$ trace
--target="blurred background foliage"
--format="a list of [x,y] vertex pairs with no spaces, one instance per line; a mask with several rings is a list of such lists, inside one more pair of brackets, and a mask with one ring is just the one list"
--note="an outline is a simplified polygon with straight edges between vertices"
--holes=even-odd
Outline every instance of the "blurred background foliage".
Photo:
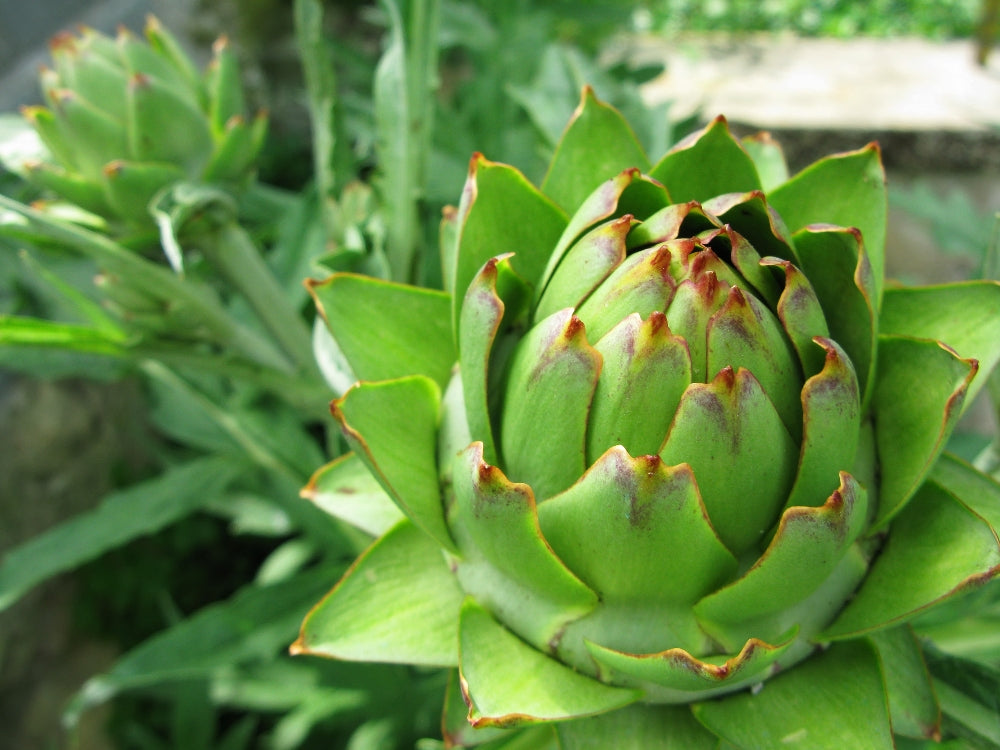
[[922,36],[934,39],[942,39],[972,36],[980,19],[983,4],[978,0],[872,0],[863,4],[846,0],[717,0],[671,0],[667,3],[652,4],[648,18],[652,29],[664,32],[737,30],[742,31],[792,32],[805,36],[851,37],[861,35],[884,37],[897,36]]
[[[1,453],[0,552],[0,726],[19,728],[0,741],[1,748],[243,750],[438,748],[442,674],[396,667],[342,664],[286,656],[303,615],[367,543],[297,496],[312,470],[344,449],[325,411],[336,386],[307,371],[294,378],[258,365],[218,342],[191,344],[181,326],[157,317],[148,326],[116,310],[94,279],[107,271],[95,249],[115,236],[61,203],[31,204],[46,195],[9,171],[0,173],[0,336],[0,412],[11,447]],[[620,52],[629,33],[790,32],[804,35],[970,37],[981,11],[976,0],[708,0],[583,0],[244,1],[200,0],[188,34],[196,51],[224,31],[234,40],[250,100],[271,111],[272,126],[255,182],[238,196],[240,224],[304,326],[315,317],[300,281],[345,268],[438,287],[438,233],[442,210],[459,200],[471,152],[515,165],[537,182],[585,83],[625,113],[649,153],[660,154],[695,125],[673,120],[668,104],[646,107],[639,87],[662,72],[662,66],[635,63]],[[995,220],[959,191],[943,196],[919,181],[890,199],[934,236],[943,254],[968,262],[969,276],[998,276]],[[188,274],[175,282],[217,295],[225,318],[270,342],[246,290],[237,289],[187,247]],[[69,654],[96,645],[102,656],[53,698],[38,698],[65,670]],[[991,435],[962,436],[954,447],[970,458],[999,462]],[[0,122],[0,143],[13,143],[21,119],[14,112]],[[168,268],[154,246],[141,268]],[[80,446],[107,443],[98,459]],[[50,717],[64,708],[65,734]],[[331,356],[317,333],[319,357]],[[92,474],[72,473],[82,459]],[[35,518],[31,508],[60,509]]]

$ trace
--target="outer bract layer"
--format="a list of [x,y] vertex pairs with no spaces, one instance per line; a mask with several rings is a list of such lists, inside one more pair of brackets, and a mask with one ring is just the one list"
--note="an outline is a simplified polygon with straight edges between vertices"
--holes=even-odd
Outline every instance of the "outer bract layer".
[[[344,274],[312,287],[318,305],[359,382],[332,405],[355,452],[322,469],[306,492],[333,512],[380,537],[306,621],[295,649],[338,657],[457,666],[458,676],[445,720],[446,740],[459,747],[497,740],[497,730],[554,721],[561,747],[716,747],[720,737],[737,747],[892,747],[890,705],[896,730],[935,737],[939,714],[907,618],[998,573],[997,486],[972,499],[953,483],[925,480],[963,408],[999,357],[1000,288],[995,284],[888,290],[884,289],[885,186],[877,146],[826,158],[788,180],[775,145],[765,138],[739,143],[721,117],[650,165],[621,116],[586,91],[539,190],[512,168],[475,155],[459,209],[446,220],[443,293]],[[887,697],[887,675],[904,669],[913,691]],[[980,322],[938,334],[969,314]]]

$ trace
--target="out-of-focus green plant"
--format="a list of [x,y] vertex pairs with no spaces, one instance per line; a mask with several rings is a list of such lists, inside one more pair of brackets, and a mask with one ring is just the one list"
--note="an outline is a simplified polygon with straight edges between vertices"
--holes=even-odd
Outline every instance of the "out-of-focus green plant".
[[746,2],[742,0],[711,0],[705,3],[694,0],[667,0],[648,5],[653,27],[663,32],[694,31],[723,32],[788,31],[811,36],[853,37],[860,34],[880,37],[918,35],[937,39],[972,36],[977,26],[981,0],[874,0],[863,5],[846,0],[781,0],[777,2]]
[[48,106],[28,106],[23,112],[49,152],[41,160],[24,160],[19,170],[28,180],[105,219],[138,228],[153,224],[148,205],[160,189],[183,180],[234,186],[249,180],[266,135],[268,117],[263,113],[248,118],[237,63],[225,38],[216,42],[212,63],[201,74],[175,38],[151,17],[142,41],[123,28],[115,40],[87,27],[77,35],[62,33],[51,42],[53,66],[41,72],[42,91]]
[[[931,679],[910,620],[962,592],[975,591],[1000,572],[1000,483],[942,451],[959,417],[1000,359],[1000,283],[986,281],[933,287],[887,288],[883,279],[887,200],[878,147],[828,157],[789,178],[779,150],[767,138],[737,142],[721,117],[650,163],[623,116],[586,91],[538,189],[511,167],[474,155],[460,206],[444,227],[443,293],[345,273],[313,286],[313,296],[358,383],[334,403],[333,411],[353,451],[318,472],[308,490],[332,513],[378,538],[306,620],[295,651],[348,659],[454,667],[444,721],[447,746],[672,748],[892,748],[894,733],[918,739],[965,735],[995,746],[995,710],[974,675],[989,666],[935,657]],[[975,611],[967,597],[954,611]]]

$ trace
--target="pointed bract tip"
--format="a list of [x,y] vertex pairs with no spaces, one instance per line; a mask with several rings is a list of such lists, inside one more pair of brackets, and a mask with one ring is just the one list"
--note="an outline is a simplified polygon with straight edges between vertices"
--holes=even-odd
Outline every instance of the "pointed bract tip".
[[731,365],[726,365],[716,374],[711,383],[712,386],[718,385],[730,390],[734,387],[736,379],[736,373]]
[[125,164],[121,159],[115,159],[105,165],[102,169],[102,173],[107,177],[111,178],[117,176],[124,170]]
[[666,315],[660,311],[652,311],[647,320],[647,325],[649,326],[650,332],[653,335],[657,334],[666,328],[669,333],[669,328]]
[[585,324],[581,319],[574,315],[572,315],[566,325],[564,332],[564,337],[568,340],[572,340],[578,337],[585,335]]
[[73,53],[77,52],[76,38],[71,32],[65,31],[61,31],[54,35],[49,40],[48,45],[51,53],[54,55],[58,52],[62,52]]

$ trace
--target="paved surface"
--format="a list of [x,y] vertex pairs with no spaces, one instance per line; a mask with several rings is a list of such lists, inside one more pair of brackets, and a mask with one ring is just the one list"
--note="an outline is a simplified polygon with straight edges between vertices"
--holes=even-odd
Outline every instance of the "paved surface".
[[918,39],[800,39],[784,36],[751,35],[742,37],[701,35],[670,40],[644,39],[636,46],[642,58],[666,61],[667,70],[644,90],[651,101],[673,100],[675,114],[681,115],[699,110],[705,113],[725,113],[731,120],[765,128],[794,129],[842,129],[956,132],[983,131],[1000,125],[1000,48],[985,68],[975,65],[972,41],[931,42]]

